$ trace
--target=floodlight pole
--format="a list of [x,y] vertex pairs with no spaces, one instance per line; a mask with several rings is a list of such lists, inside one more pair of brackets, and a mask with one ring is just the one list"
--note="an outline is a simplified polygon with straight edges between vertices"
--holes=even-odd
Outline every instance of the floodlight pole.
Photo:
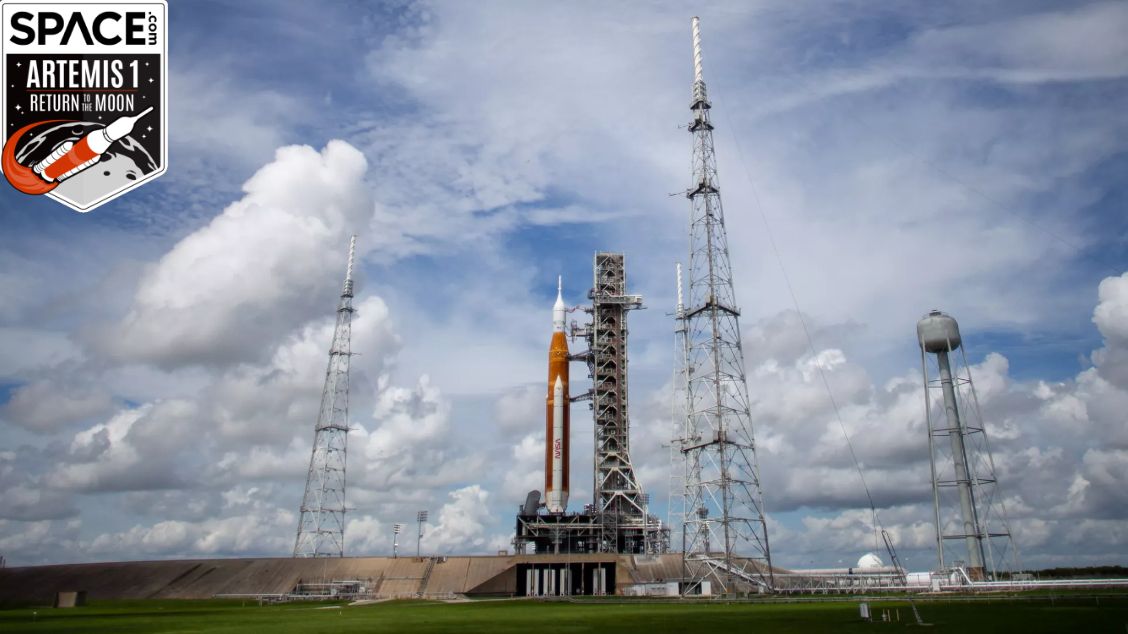
[[398,535],[402,529],[402,524],[396,523],[393,526],[393,558],[398,558]]
[[417,512],[418,533],[417,534],[417,558],[421,557],[421,538],[423,535],[423,525],[428,519],[428,511],[422,510]]

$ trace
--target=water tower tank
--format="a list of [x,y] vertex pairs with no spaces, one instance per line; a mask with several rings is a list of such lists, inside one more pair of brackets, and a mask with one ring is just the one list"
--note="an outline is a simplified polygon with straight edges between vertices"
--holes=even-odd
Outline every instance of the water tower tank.
[[945,352],[956,349],[960,346],[961,340],[956,320],[950,316],[938,310],[933,310],[918,322],[917,326],[918,338],[925,351],[930,353]]

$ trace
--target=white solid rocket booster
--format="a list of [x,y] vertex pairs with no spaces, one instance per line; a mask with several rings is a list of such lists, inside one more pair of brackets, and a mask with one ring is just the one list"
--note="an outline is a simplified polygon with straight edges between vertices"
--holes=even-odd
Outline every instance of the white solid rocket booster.
[[[564,468],[564,415],[565,399],[562,379],[558,376],[555,381],[553,389],[553,419],[552,449],[552,482],[557,483],[563,482]],[[562,512],[567,506],[568,490],[560,488],[548,492],[547,507],[554,512]]]

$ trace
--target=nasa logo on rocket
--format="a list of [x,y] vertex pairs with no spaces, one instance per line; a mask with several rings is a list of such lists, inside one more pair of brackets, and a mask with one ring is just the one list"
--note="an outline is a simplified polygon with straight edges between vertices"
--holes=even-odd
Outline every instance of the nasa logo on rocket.
[[165,173],[167,164],[167,1],[147,0],[139,2],[99,2],[83,0],[65,2],[0,0],[0,48],[4,88],[0,93],[4,140],[0,162],[0,171],[12,187],[28,195],[45,195],[80,212],[87,212]]

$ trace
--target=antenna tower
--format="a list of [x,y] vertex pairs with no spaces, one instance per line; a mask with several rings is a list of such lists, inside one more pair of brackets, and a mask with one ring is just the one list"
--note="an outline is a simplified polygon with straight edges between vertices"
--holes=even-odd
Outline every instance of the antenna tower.
[[300,509],[300,517],[293,557],[344,557],[345,501],[348,413],[349,373],[351,350],[351,322],[353,314],[353,267],[356,239],[354,234],[350,242],[346,276],[337,311],[337,318],[318,418],[304,497]]
[[693,136],[692,185],[686,194],[691,202],[688,296],[678,328],[684,329],[686,365],[687,410],[683,436],[677,439],[685,459],[685,513],[683,524],[684,593],[699,593],[704,580],[719,584],[713,591],[728,594],[750,590],[771,590],[773,579],[739,327],[740,312],[735,301],[725,226],[717,174],[709,103],[703,78],[699,18],[692,18],[695,80],[693,84],[689,130]]

